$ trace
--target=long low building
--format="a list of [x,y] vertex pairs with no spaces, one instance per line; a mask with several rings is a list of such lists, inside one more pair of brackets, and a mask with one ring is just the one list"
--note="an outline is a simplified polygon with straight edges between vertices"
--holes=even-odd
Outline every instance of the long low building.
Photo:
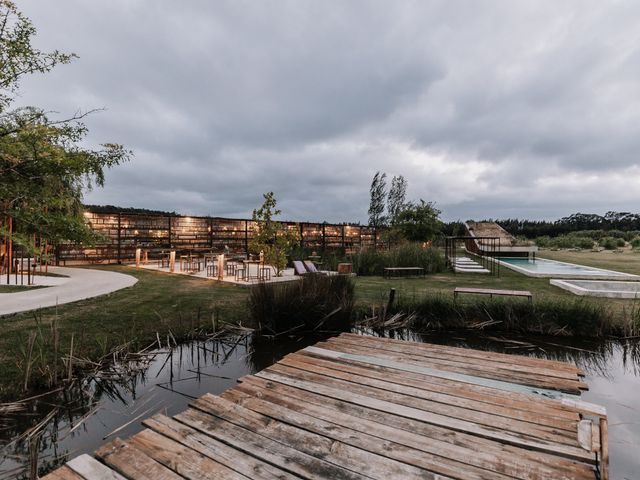
[[[205,216],[189,216],[172,213],[154,212],[133,212],[129,209],[111,209],[89,208],[84,214],[86,221],[102,240],[91,246],[72,244],[58,246],[55,252],[56,263],[64,265],[82,263],[117,263],[134,261],[136,248],[147,249],[151,254],[169,249],[185,251],[222,250],[226,247],[231,251],[237,253],[248,253],[256,223],[249,219],[239,219]],[[370,247],[384,247],[379,230],[374,227],[346,223],[340,224],[282,221],[288,228],[297,232],[301,247],[318,250],[342,248],[349,250]]]

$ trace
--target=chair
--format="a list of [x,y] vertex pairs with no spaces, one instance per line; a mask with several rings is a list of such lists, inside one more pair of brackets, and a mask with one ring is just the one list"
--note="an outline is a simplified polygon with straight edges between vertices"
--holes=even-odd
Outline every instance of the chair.
[[308,272],[304,265],[301,261],[295,261],[295,260],[292,262],[293,266],[295,275],[304,275],[308,273]]
[[312,261],[308,260],[305,260],[303,263],[306,270],[310,273],[317,274],[322,272],[318,271],[315,265]]

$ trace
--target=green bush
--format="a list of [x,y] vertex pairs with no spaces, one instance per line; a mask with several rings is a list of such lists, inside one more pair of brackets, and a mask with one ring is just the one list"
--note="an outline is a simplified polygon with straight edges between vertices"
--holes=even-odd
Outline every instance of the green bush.
[[572,234],[564,235],[551,238],[547,236],[539,237],[536,240],[536,244],[540,247],[547,248],[573,248],[590,249],[593,247],[594,241],[591,237]]
[[299,281],[279,283],[261,283],[251,287],[249,297],[249,307],[252,318],[257,323],[257,329],[263,333],[279,333],[295,329],[306,330],[313,330],[319,328],[345,329],[350,324],[354,302],[354,282],[349,276],[339,275],[330,276],[309,274],[302,277]]
[[623,238],[605,237],[600,241],[600,245],[606,249],[611,250],[625,246],[625,241]]
[[640,249],[640,236],[636,236],[630,242],[633,249]]

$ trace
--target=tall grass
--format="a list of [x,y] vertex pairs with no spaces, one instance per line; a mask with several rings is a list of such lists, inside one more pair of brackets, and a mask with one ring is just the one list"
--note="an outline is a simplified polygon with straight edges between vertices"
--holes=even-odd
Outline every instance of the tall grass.
[[484,299],[470,297],[456,300],[450,295],[425,295],[421,298],[402,298],[394,305],[387,308],[386,317],[403,313],[407,320],[402,327],[418,331],[461,329],[469,328],[581,337],[594,337],[604,335],[628,336],[637,334],[640,326],[640,308],[634,308],[621,317],[612,315],[604,305],[581,298],[562,300],[540,300],[529,302],[523,299]]
[[382,275],[384,268],[391,267],[420,267],[424,268],[426,273],[435,273],[443,271],[445,266],[444,257],[439,249],[431,248],[426,249],[421,247],[419,243],[406,243],[387,250],[375,250],[369,249],[361,251],[353,257],[354,271],[359,275]]
[[330,276],[318,275],[306,275],[296,282],[274,283],[269,284],[263,283],[252,286],[249,297],[249,307],[253,320],[257,325],[258,331],[275,334],[293,330],[342,329],[347,328],[350,324],[353,310],[355,285],[351,277],[339,275]]

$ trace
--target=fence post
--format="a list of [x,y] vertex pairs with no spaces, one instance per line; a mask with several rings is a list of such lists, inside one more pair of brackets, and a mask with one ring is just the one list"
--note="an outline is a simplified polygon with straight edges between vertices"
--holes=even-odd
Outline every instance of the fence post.
[[249,251],[248,232],[248,220],[245,220],[245,254],[247,257],[248,259]]

